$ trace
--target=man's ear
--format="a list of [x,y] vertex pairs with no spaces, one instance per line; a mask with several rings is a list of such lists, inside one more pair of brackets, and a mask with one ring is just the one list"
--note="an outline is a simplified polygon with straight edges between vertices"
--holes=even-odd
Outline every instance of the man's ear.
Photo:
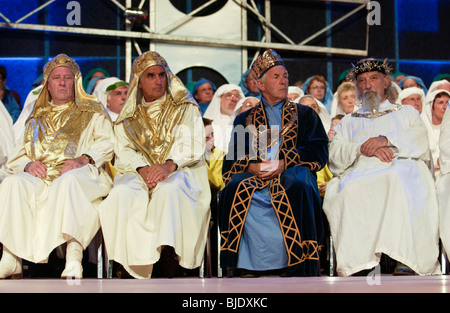
[[384,79],[385,84],[384,89],[385,89],[389,86],[390,80],[390,78],[386,75],[385,74]]
[[257,87],[260,91],[264,91],[265,90],[265,86],[263,82],[260,80],[256,80],[256,83]]

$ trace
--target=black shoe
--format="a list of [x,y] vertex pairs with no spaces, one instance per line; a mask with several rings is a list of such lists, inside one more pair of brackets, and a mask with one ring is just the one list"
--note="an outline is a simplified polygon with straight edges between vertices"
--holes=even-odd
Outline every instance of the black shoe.
[[374,266],[374,268],[362,270],[351,275],[352,276],[358,276],[356,277],[364,276],[368,276],[375,268]]
[[170,246],[165,246],[162,251],[160,259],[164,275],[168,278],[174,278],[179,268],[179,263],[177,254],[175,252],[174,248]]
[[125,269],[120,263],[118,267],[116,270],[116,274],[118,278],[123,279],[131,279],[133,278]]
[[397,265],[393,273],[394,276],[413,275],[415,275],[415,273],[411,268],[400,262],[397,262]]

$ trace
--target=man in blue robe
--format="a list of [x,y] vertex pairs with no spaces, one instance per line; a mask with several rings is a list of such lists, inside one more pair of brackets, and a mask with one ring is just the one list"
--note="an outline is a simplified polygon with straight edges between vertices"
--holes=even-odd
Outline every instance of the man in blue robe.
[[321,199],[318,191],[315,173],[324,167],[328,159],[328,139],[319,117],[311,108],[287,101],[288,83],[288,75],[284,62],[274,50],[267,50],[253,63],[252,70],[262,95],[261,100],[257,106],[237,116],[234,123],[234,128],[228,152],[223,164],[223,176],[226,187],[220,192],[218,217],[221,234],[221,266],[225,268],[236,268],[259,272],[263,271],[285,269],[284,276],[319,276],[319,252],[323,238]]

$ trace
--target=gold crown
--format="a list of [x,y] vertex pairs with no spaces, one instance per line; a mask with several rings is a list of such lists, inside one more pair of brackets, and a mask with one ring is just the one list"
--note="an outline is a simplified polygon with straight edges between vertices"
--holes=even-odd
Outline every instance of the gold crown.
[[274,66],[279,65],[281,65],[285,66],[285,65],[283,61],[279,55],[272,49],[268,49],[256,59],[252,66],[252,68],[251,72],[254,78],[257,79],[261,78],[268,70]]
[[80,68],[76,62],[71,58],[65,54],[59,54],[56,56],[45,65],[43,70],[44,74],[44,80],[47,80],[52,70],[60,66],[64,66],[70,69],[74,75],[80,71]]
[[392,75],[393,71],[391,64],[387,62],[387,58],[382,62],[378,60],[372,59],[365,59],[358,61],[357,65],[352,64],[353,68],[351,69],[347,75],[347,78],[351,80],[351,81],[355,81],[358,75],[362,73],[373,71],[377,71],[382,73],[386,75]]

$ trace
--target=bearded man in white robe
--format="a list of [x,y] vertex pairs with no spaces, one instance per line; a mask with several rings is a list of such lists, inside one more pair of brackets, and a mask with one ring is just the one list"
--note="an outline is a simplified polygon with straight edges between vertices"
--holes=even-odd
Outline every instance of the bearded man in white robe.
[[0,278],[20,277],[22,273],[21,259],[37,263],[46,262],[51,250],[67,242],[65,270],[60,275],[64,278],[82,278],[82,260],[83,252],[100,228],[98,209],[99,202],[108,194],[113,182],[102,168],[103,164],[111,160],[113,155],[113,130],[111,121],[106,115],[103,107],[97,99],[85,93],[82,87],[82,79],[78,64],[64,53],[53,58],[44,68],[44,83],[30,116],[26,121],[22,144],[16,147],[16,153],[8,162],[7,166],[12,175],[5,178],[0,187],[0,241],[3,245],[4,249],[0,265]]
[[335,128],[335,135],[329,145],[329,167],[334,177],[328,184],[323,207],[328,219],[336,253],[337,271],[340,276],[348,276],[364,270],[369,270],[378,265],[380,261],[381,254],[385,254],[421,275],[439,274],[439,240],[438,227],[439,223],[437,201],[432,174],[425,163],[430,157],[427,130],[417,111],[413,107],[393,104],[395,100],[392,93],[391,68],[388,63],[372,59],[365,59],[357,63],[349,74],[355,82],[362,101],[362,108],[351,114],[346,115]]
[[113,188],[100,207],[100,217],[108,257],[122,265],[128,274],[136,278],[151,278],[154,263],[161,259],[164,276],[175,277],[179,265],[189,269],[199,267],[203,259],[210,216],[209,208],[211,196],[206,165],[203,157],[205,149],[205,133],[200,109],[192,96],[178,77],[172,73],[164,58],[155,52],[150,51],[143,54],[134,61],[127,99],[114,126],[115,134],[115,162],[116,174]]

